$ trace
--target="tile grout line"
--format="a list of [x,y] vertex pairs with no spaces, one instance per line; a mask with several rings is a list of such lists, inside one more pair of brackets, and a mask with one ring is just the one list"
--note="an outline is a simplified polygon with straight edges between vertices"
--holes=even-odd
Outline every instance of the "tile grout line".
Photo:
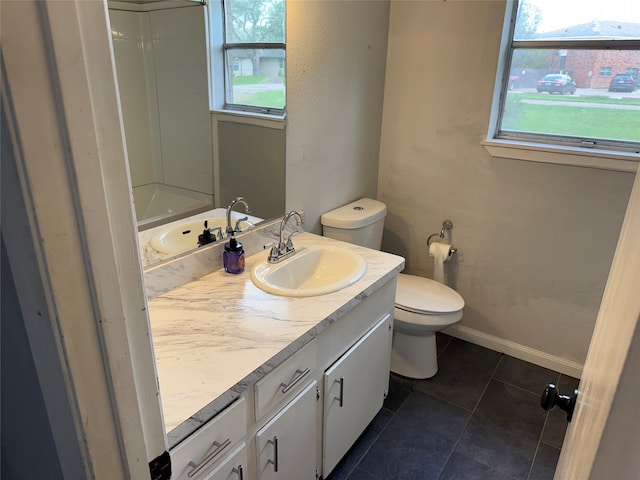
[[[475,405],[465,425],[453,446],[451,451],[438,477],[440,479],[442,475],[452,457],[455,452],[458,445],[477,409],[479,404],[496,372],[503,359],[506,354],[502,354],[486,384]],[[492,470],[494,469],[487,465]]]
[[453,402],[449,399],[444,398],[434,393],[418,389],[416,391],[423,394],[436,399],[454,407],[455,407],[470,413],[471,414],[473,414],[473,410],[469,409],[458,404]]
[[[377,479],[378,477],[364,468],[360,467],[361,462],[366,456],[374,445],[390,424],[406,400],[407,396],[399,405],[395,412],[390,409],[386,409],[393,413],[389,420],[380,431],[363,454],[358,460],[355,464],[355,466],[350,470],[346,476],[346,480],[348,480],[355,471],[360,468],[364,471]],[[413,392],[413,384],[411,388]],[[384,406],[381,408],[385,408]]]
[[[531,463],[528,475],[527,476],[527,480],[530,480],[532,475],[536,460],[542,443],[542,438],[548,421],[550,417],[550,411],[546,411],[545,420],[539,436],[535,451]],[[560,377],[560,373],[559,372],[556,381],[556,386],[559,381]]]
[[521,387],[523,386],[516,385],[507,381],[496,378],[492,378],[491,380],[494,380],[508,386],[519,390],[529,394],[532,395],[539,396],[540,394],[527,389],[528,388]]
[[472,417],[474,413],[475,414],[480,402],[485,394],[491,381],[495,379],[495,375],[499,367],[503,360],[507,355],[501,352],[501,356],[494,369],[482,392],[477,401],[472,412]]
[[[473,417],[477,412],[479,405],[487,391],[491,381],[495,380],[512,388],[517,389],[532,395],[537,395],[528,389],[500,379],[495,376],[501,365],[509,355],[500,352],[500,357],[472,409],[470,410],[436,394],[416,387],[415,381],[401,376],[396,377],[398,382],[408,388],[410,392],[418,392],[439,400],[467,412],[469,416],[453,445],[437,477],[443,479],[443,473],[449,464],[457,448]],[[407,401],[408,394],[398,405],[395,410],[387,409],[391,414],[389,420],[371,442],[352,469],[348,472],[347,480],[359,469],[377,480],[385,480],[361,466],[362,461],[387,429]],[[526,479],[531,480],[536,462],[539,456],[541,446],[548,443],[543,441],[543,434],[551,418],[549,412],[546,412],[544,421],[539,435]],[[439,354],[438,359],[449,348],[454,337],[450,337]],[[557,376],[555,384],[559,383],[562,375],[558,372],[554,372]],[[493,471],[492,466],[486,465]]]
[[539,436],[533,458],[532,457],[531,463],[527,477],[527,480],[530,480],[532,474],[536,459],[537,459],[541,443],[542,443],[542,435],[544,431],[544,427],[545,427],[549,417],[549,412],[547,412],[546,415],[542,430]]
[[472,417],[472,413],[467,420],[467,421],[464,426],[452,448],[438,476],[438,479],[442,478],[442,475],[456,450],[458,444],[459,444],[460,440],[464,433]]
[[[441,358],[440,357],[448,347],[449,346],[451,342],[453,337],[448,336],[450,337],[449,338],[446,344],[442,347],[440,352],[438,353],[437,354],[437,358]],[[437,350],[437,347],[436,348]]]
[[[376,478],[378,477],[364,468],[360,467],[360,464],[369,452],[373,446],[384,432],[391,422],[395,416],[397,411],[392,414],[389,420],[381,430],[380,432],[371,443],[371,444],[366,450],[355,465],[353,469],[348,473],[347,480],[351,476],[356,469],[361,468],[362,470]],[[397,408],[399,409],[402,404]]]

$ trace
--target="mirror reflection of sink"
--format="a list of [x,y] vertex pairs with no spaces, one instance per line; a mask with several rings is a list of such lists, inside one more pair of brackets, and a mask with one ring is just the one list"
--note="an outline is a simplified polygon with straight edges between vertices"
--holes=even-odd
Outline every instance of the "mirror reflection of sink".
[[339,247],[321,246],[312,246],[301,248],[291,257],[279,263],[273,264],[262,262],[255,266],[251,273],[252,282],[259,288],[269,293],[283,296],[302,297],[320,295],[337,291],[355,283],[365,274],[367,266],[365,261],[360,255]]
[[[165,228],[161,228],[159,232],[150,240],[150,246],[160,252],[170,254],[176,254],[188,251],[198,247],[198,236],[204,231],[204,221],[207,220],[209,228],[221,227],[224,233],[226,226],[226,218],[203,218],[199,219],[190,220],[169,225]],[[247,221],[241,221],[239,225],[241,230],[245,231],[253,225]],[[236,218],[232,218],[232,225],[235,227]]]

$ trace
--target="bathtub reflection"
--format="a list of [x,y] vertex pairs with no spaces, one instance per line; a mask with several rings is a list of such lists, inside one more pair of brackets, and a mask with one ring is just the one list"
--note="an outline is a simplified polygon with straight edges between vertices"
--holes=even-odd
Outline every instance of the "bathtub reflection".
[[158,183],[153,183],[132,188],[139,232],[143,230],[213,209],[213,196],[181,188]]

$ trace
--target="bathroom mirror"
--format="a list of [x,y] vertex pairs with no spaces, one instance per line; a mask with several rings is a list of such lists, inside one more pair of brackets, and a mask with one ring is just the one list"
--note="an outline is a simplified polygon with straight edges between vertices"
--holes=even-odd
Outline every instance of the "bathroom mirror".
[[[284,210],[285,131],[283,123],[255,122],[242,116],[210,112],[207,46],[209,15],[208,8],[216,8],[217,2],[203,3],[191,0],[134,0],[123,2],[108,2],[114,53],[141,249],[152,253],[143,253],[143,266],[172,258],[171,252],[156,252],[149,244],[150,240],[164,231],[164,227],[213,215],[220,216],[220,208],[226,208],[236,196],[243,196],[251,207],[251,221],[257,222],[281,215]],[[243,214],[244,207],[236,209]]]

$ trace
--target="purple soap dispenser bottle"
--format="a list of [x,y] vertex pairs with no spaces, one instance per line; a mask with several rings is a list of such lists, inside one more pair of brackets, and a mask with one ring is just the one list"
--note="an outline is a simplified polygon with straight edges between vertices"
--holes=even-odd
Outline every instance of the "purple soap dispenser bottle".
[[227,273],[236,274],[243,273],[245,266],[245,257],[242,243],[237,241],[234,236],[231,236],[230,241],[225,244],[223,255],[223,263],[224,269]]

